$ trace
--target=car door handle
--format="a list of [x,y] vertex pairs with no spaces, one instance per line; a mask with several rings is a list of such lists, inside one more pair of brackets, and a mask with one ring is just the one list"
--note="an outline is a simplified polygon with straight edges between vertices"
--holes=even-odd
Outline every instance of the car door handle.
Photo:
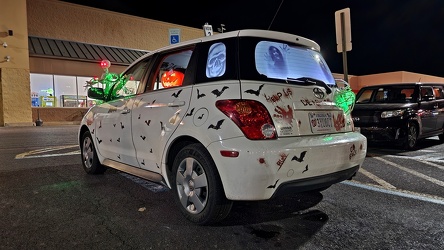
[[183,106],[185,105],[185,101],[179,101],[181,102],[168,103],[168,107],[176,107]]
[[119,113],[123,114],[127,114],[130,113],[130,109],[124,109]]

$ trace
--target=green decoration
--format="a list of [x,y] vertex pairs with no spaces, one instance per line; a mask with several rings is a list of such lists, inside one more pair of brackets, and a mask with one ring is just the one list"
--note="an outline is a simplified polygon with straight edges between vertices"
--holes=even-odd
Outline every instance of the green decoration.
[[344,114],[350,114],[354,107],[355,100],[356,98],[355,94],[349,86],[346,86],[342,88],[335,88],[334,96],[333,97],[335,105],[340,108],[346,113]]
[[109,72],[108,69],[111,64],[108,60],[101,61],[101,67],[105,70],[100,79],[94,78],[87,82],[86,87],[93,87],[94,85],[99,86],[99,84],[102,84],[104,95],[104,101],[115,99],[118,97],[118,93],[121,89],[124,93],[128,93],[128,90],[124,87],[128,79],[125,75]]

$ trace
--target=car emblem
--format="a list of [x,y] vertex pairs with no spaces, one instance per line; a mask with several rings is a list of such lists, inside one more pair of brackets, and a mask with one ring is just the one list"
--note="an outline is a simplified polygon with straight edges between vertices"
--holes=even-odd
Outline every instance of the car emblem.
[[316,88],[313,89],[314,96],[319,99],[323,99],[325,94],[322,89],[316,87]]

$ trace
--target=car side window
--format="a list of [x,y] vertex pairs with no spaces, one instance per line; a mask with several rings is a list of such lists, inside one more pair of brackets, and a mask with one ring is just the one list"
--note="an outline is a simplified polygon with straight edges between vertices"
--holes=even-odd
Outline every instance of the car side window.
[[433,89],[434,94],[436,99],[443,99],[444,97],[443,88],[440,86],[434,86]]
[[151,84],[147,85],[147,90],[157,90],[166,88],[177,87],[182,85],[191,56],[193,52],[193,49],[184,49],[186,50],[175,51],[170,53],[162,54],[153,69],[155,69],[153,77],[151,79]]
[[149,65],[150,60],[149,58],[144,60],[137,63],[137,64],[130,68],[125,72],[124,73],[124,77],[125,81],[123,81],[120,87],[118,83],[115,87],[115,93],[120,97],[125,96],[134,95],[138,93],[139,86],[141,83],[145,75],[146,75],[147,69]]
[[424,100],[429,100],[433,98],[434,96],[434,95],[432,87],[424,86],[422,86],[420,91],[421,95],[421,99]]

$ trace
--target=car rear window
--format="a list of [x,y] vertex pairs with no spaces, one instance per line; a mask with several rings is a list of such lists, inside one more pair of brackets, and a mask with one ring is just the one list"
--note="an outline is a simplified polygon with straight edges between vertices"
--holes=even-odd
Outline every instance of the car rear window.
[[310,48],[294,44],[276,40],[269,40],[261,38],[247,37],[243,37],[239,39],[239,56],[240,78],[246,80],[262,80],[281,82],[294,79],[303,78],[310,78],[318,80],[330,85],[335,85],[334,78],[330,70],[321,53]]
[[313,78],[328,83],[334,81],[333,77],[326,63],[322,57],[318,52],[308,48],[297,46],[291,46],[285,43],[269,41],[259,41],[255,48],[255,62],[256,70],[269,78],[282,79],[297,79],[303,77]]

